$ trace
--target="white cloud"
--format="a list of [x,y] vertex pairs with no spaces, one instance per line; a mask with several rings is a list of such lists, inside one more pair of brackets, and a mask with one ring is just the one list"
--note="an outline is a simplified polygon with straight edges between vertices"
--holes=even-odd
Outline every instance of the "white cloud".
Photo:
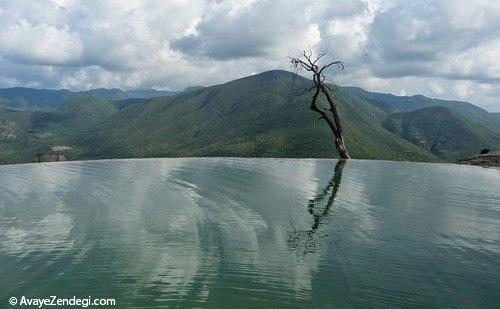
[[461,99],[465,99],[469,97],[474,93],[474,89],[472,86],[472,82],[470,81],[459,81],[454,85],[453,90],[456,95]]
[[435,94],[436,96],[440,96],[444,94],[445,92],[445,90],[442,85],[438,82],[434,81],[434,82],[429,83],[429,85],[431,92]]
[[469,100],[491,110],[499,110],[500,76],[500,2],[481,0],[427,0],[415,2],[399,0],[319,0],[314,2],[303,0],[252,0],[240,1],[232,0],[187,2],[182,0],[110,1],[43,0],[39,1],[5,1],[0,3],[0,87],[19,85],[35,85],[39,87],[80,89],[99,87],[182,89],[187,86],[218,83],[270,69],[289,68],[286,58],[309,46],[331,50],[331,56],[346,62],[349,68],[336,76],[339,83],[358,85],[377,91],[388,91],[398,94],[403,88],[406,93]]
[[0,46],[0,50],[4,57],[16,63],[50,65],[62,65],[74,62],[80,58],[82,50],[82,45],[77,35],[70,33],[67,28],[59,29],[53,26],[45,24],[32,24],[24,18],[15,24],[9,26],[3,29],[2,43]]

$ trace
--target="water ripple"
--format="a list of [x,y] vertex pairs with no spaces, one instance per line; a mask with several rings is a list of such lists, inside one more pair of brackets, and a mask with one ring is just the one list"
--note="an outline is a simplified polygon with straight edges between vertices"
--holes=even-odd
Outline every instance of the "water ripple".
[[91,162],[67,162],[60,164],[31,164],[0,167],[0,299],[15,295],[116,297],[119,306],[143,308],[170,306],[197,307],[425,307],[493,307],[500,302],[500,191],[500,171],[452,165],[351,160],[343,165],[331,160],[260,159],[215,158],[204,159],[175,159],[108,160]]

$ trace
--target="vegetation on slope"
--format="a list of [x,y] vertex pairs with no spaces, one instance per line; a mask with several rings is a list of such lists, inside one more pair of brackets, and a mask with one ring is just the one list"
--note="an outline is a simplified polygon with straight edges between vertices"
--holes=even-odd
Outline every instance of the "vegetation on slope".
[[366,100],[370,103],[389,113],[405,112],[432,106],[442,106],[447,107],[461,115],[463,117],[475,123],[486,127],[492,131],[500,133],[500,118],[493,113],[491,113],[475,105],[466,102],[435,99],[426,97],[421,95],[409,96],[397,96],[389,94],[370,92],[360,88],[354,87],[344,87],[345,90],[358,96]]
[[[216,86],[192,89],[174,96],[149,99],[127,99],[111,101],[93,97],[72,97],[51,111],[38,111],[34,112],[0,109],[0,163],[33,162],[38,154],[48,152],[52,146],[61,145],[71,146],[75,149],[67,155],[72,159],[119,158],[132,157],[225,156],[264,157],[332,157],[336,155],[330,130],[309,108],[311,93],[304,93],[310,84],[308,80],[284,71],[270,71]],[[335,87],[333,92],[343,124],[347,146],[352,158],[424,161],[456,161],[483,148],[497,149],[498,135],[446,108],[412,110],[393,114],[386,108],[379,106],[341,88]]]
[[[283,71],[271,71],[257,75],[167,98],[159,98],[140,103],[124,110],[90,131],[77,143],[86,148],[82,156],[86,158],[99,157],[150,157],[183,156],[318,157],[335,157],[331,134],[328,129],[309,109],[310,94],[299,95],[309,84],[308,80],[298,77],[291,86],[293,79],[291,73]],[[435,161],[439,159],[385,129],[380,125],[387,114],[359,98],[348,94],[337,88],[334,94],[344,121],[346,142],[354,158],[371,158],[399,160]]]
[[56,110],[52,112],[28,112],[0,109],[0,132],[4,132],[5,138],[0,139],[0,163],[34,162],[38,153],[47,153],[52,146],[68,144],[70,138],[106,119],[118,112],[118,108],[108,101],[92,97],[75,97],[62,105]]
[[491,147],[496,148],[500,148],[500,136],[466,119],[459,114],[446,107],[437,106],[424,108],[408,112],[392,114],[384,124],[387,129],[403,137],[418,146],[445,160],[456,161],[470,156],[479,153],[481,149]]
[[30,114],[24,112],[8,110],[0,108],[0,164],[23,162],[31,162],[35,159],[30,153],[31,151],[36,152],[38,148],[36,141],[39,137],[35,136],[30,136],[28,132],[30,125]]
[[163,96],[169,96],[177,94],[178,92],[150,90],[139,90],[123,91],[119,89],[109,89],[101,88],[78,92],[74,92],[66,90],[58,90],[36,89],[30,88],[16,87],[10,88],[0,89],[0,107],[28,111],[51,111],[56,109],[70,99],[75,97],[88,96],[109,100],[120,100],[132,98],[149,98]]

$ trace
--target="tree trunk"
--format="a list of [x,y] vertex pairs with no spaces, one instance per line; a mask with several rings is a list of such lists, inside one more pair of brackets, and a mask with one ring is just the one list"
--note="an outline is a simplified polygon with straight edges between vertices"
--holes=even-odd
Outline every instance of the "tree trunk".
[[[344,141],[343,132],[339,115],[335,104],[329,90],[329,86],[324,84],[326,77],[322,74],[325,69],[333,65],[337,65],[342,69],[344,68],[344,64],[340,61],[334,61],[320,67],[316,64],[322,57],[326,55],[326,52],[320,53],[315,59],[311,59],[312,55],[312,51],[308,55],[305,50],[303,53],[304,61],[298,58],[291,58],[292,65],[296,68],[303,68],[313,73],[313,81],[314,85],[309,90],[316,89],[312,99],[310,108],[321,115],[320,119],[324,119],[328,124],[334,136],[335,146],[341,160],[351,159],[347,151]],[[324,108],[316,105],[316,101],[321,91],[326,97],[330,108]]]
[[344,142],[343,135],[341,134],[340,138],[335,137],[335,145],[341,159],[343,160],[350,159],[350,157],[346,149]]
[[335,146],[338,152],[341,159],[350,159],[350,157],[345,146],[342,127],[341,126],[340,118],[335,104],[327,88],[320,82],[320,87],[322,91],[325,95],[329,104],[331,112],[333,116],[333,122],[336,128],[330,127],[335,137]]
[[339,155],[342,160],[346,159],[350,159],[350,157],[345,146],[343,135],[342,131],[339,128],[338,124],[335,123],[335,119],[334,114],[332,111],[332,116],[330,116],[323,111],[320,112],[320,113],[327,123],[332,132],[334,136],[334,140],[336,149]]

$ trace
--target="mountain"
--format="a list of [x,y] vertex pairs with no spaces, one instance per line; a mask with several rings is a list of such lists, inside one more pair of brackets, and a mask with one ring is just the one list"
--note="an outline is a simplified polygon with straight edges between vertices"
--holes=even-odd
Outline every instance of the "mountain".
[[203,86],[189,86],[191,87],[187,87],[182,91],[184,92],[188,92],[202,89],[206,88]]
[[74,96],[93,97],[109,100],[116,100],[125,99],[129,98],[129,97],[126,92],[116,88],[109,89],[105,88],[99,88],[97,89],[93,89],[74,93],[73,97]]
[[366,90],[356,87],[342,87],[347,91],[360,97],[366,100],[370,103],[389,113],[403,112],[410,111],[422,108],[436,106],[443,106],[457,112],[466,118],[476,123],[486,127],[493,131],[500,133],[500,118],[495,113],[491,113],[475,105],[466,102],[435,99],[426,97],[421,95],[409,96],[397,96],[390,94],[386,94],[366,91]]
[[151,90],[133,90],[127,91],[125,92],[128,98],[148,98],[164,96],[172,96],[177,94],[180,92],[172,91],[162,91],[150,89]]
[[25,112],[3,109],[5,108],[0,108],[0,164],[24,162],[33,162],[35,157],[31,154],[37,151],[37,145],[33,144],[33,140],[27,133],[30,126],[30,114]]
[[[69,146],[74,149],[66,154],[71,159],[121,158],[132,157],[225,156],[266,157],[336,157],[332,135],[324,122],[308,108],[312,93],[304,93],[310,84],[309,80],[285,71],[270,71],[210,87],[200,87],[174,95],[151,98],[113,99],[127,92],[115,89],[97,89],[86,93],[108,98],[72,95],[50,109],[37,111],[0,108],[0,163],[33,162],[38,153],[48,153],[53,146]],[[484,148],[497,149],[499,134],[488,129],[485,124],[464,116],[463,110],[444,106],[433,106],[419,97],[403,102],[398,97],[382,95],[364,99],[349,88],[334,87],[333,95],[343,122],[347,147],[353,158],[437,162],[444,161],[455,162]],[[318,104],[327,104],[322,97]]]
[[24,113],[0,108],[0,142],[3,142],[17,138],[25,129],[28,125],[28,115]]
[[110,89],[103,88],[87,90],[87,91],[74,92],[67,90],[58,90],[36,89],[19,87],[0,89],[0,107],[14,109],[31,111],[42,110],[54,110],[68,100],[75,97],[84,96],[90,96],[108,100],[120,100],[132,98],[149,98],[163,96],[172,96],[178,92],[150,90],[136,90],[124,91],[116,88]]
[[499,134],[496,134],[477,124],[463,117],[458,113],[446,107],[440,106],[434,106],[401,113],[391,114],[384,124],[384,127],[437,156],[450,161],[457,161],[471,156],[480,152],[481,149],[493,147],[495,149],[500,149],[500,139]]
[[[180,94],[176,96],[151,99],[123,110],[86,133],[84,138],[75,141],[83,150],[81,158],[137,157],[194,156],[217,156],[330,157],[335,156],[331,134],[325,124],[317,119],[317,115],[309,110],[310,94],[301,94],[310,82],[303,78],[293,78],[293,74],[285,71],[270,71],[264,73],[240,79],[227,83]],[[344,122],[346,142],[353,157],[401,160],[440,161],[436,157],[382,127],[382,122],[386,117],[386,113],[363,100],[338,88],[335,93]],[[289,85],[295,79],[294,86]]]
[[13,110],[8,110],[0,108],[0,163],[31,162],[35,159],[38,153],[45,153],[49,151],[51,147],[58,145],[67,145],[68,139],[90,128],[108,118],[119,111],[117,107],[109,101],[93,97],[74,97],[53,111],[43,111],[29,112]]
[[57,107],[65,101],[74,96],[73,92],[66,90],[57,90],[37,89],[17,87],[13,88],[0,89],[0,106],[19,109],[32,109],[36,110],[51,109]]
[[121,110],[122,109],[127,108],[138,103],[140,103],[145,101],[148,99],[142,98],[130,98],[128,99],[116,100],[112,101],[112,104],[116,107]]
[[119,109],[112,103],[106,100],[94,97],[75,97],[57,108],[54,114],[60,115],[61,121],[58,122],[58,125],[62,125],[66,129],[70,129],[74,131],[80,131],[88,129],[113,115],[117,113]]

